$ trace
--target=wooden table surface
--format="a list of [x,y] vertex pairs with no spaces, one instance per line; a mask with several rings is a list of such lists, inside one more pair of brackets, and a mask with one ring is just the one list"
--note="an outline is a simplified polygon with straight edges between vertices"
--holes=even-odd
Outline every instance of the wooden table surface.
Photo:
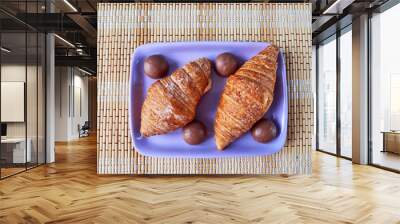
[[350,161],[317,152],[313,153],[313,174],[309,176],[188,176],[184,177],[164,176],[141,177],[129,176],[100,176],[96,174],[96,141],[93,136],[67,144],[57,144],[56,153],[56,163],[40,167],[10,178],[0,181],[0,223],[39,223],[43,222],[66,223],[211,223],[247,223],[251,222],[268,223],[400,223],[400,175],[368,166],[353,165]]

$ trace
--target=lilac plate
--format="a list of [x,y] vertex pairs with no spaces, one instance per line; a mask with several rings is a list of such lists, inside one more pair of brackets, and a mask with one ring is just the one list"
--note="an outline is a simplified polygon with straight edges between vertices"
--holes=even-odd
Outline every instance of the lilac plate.
[[185,143],[182,137],[182,128],[166,135],[155,136],[148,138],[142,137],[140,133],[140,126],[141,108],[146,95],[147,90],[155,80],[146,76],[143,71],[143,63],[145,58],[154,54],[160,54],[166,57],[170,65],[170,69],[169,73],[191,61],[202,57],[206,57],[214,61],[217,55],[226,52],[230,52],[237,56],[242,62],[250,58],[269,45],[269,43],[255,42],[177,42],[175,43],[158,43],[142,45],[136,49],[132,57],[130,83],[130,99],[129,103],[130,125],[134,148],[140,153],[146,156],[161,157],[200,158],[235,157],[242,156],[255,156],[272,154],[282,149],[286,140],[287,130],[288,108],[286,74],[284,58],[282,53],[279,54],[277,76],[274,95],[274,100],[269,110],[265,115],[266,118],[273,119],[277,125],[278,129],[278,136],[273,140],[265,144],[259,143],[253,140],[250,133],[246,133],[229,146],[223,151],[217,150],[214,137],[213,126],[217,105],[225,83],[227,79],[219,77],[214,70],[212,76],[213,84],[212,89],[202,98],[197,109],[197,114],[196,118],[204,123],[208,130],[208,137],[206,141],[199,145],[194,146]]

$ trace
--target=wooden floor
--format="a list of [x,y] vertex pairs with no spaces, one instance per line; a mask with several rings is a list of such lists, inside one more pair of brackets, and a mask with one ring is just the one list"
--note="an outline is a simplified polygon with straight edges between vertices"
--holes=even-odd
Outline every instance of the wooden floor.
[[94,137],[66,144],[57,144],[56,163],[38,168],[0,181],[0,223],[184,223],[355,223],[400,223],[400,175],[372,167],[353,165],[347,160],[340,159],[321,153],[314,153],[313,175],[309,176],[286,177],[282,176],[250,176],[210,177],[202,176],[178,177],[97,176],[96,171],[96,143]]
[[398,154],[393,153],[389,152],[382,152],[378,150],[375,150],[373,154],[373,163],[379,165],[393,169],[398,170],[400,170],[400,155]]
[[10,176],[17,173],[25,171],[26,169],[25,167],[21,168],[20,167],[16,168],[3,168],[5,167],[1,168],[1,175],[2,179],[4,177]]

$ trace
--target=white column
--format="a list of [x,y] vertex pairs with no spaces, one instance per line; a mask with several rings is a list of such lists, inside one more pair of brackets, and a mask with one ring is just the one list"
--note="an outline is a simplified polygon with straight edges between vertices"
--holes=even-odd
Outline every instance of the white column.
[[352,71],[353,69],[352,90],[353,97],[352,104],[352,162],[360,164],[368,164],[368,38],[368,15],[361,15],[361,16],[353,20],[352,27]]
[[55,123],[55,51],[54,34],[47,34],[46,39],[47,50],[46,55],[47,64],[46,79],[46,106],[46,146],[47,144],[46,153],[46,163],[51,163],[55,161],[55,147],[54,143]]

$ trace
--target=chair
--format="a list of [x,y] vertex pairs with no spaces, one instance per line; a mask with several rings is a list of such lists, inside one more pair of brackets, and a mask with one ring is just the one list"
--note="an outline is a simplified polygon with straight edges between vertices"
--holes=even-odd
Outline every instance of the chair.
[[80,125],[78,125],[79,134],[79,138],[83,137],[87,137],[89,134],[90,125],[89,121],[85,121],[85,122],[80,128]]

